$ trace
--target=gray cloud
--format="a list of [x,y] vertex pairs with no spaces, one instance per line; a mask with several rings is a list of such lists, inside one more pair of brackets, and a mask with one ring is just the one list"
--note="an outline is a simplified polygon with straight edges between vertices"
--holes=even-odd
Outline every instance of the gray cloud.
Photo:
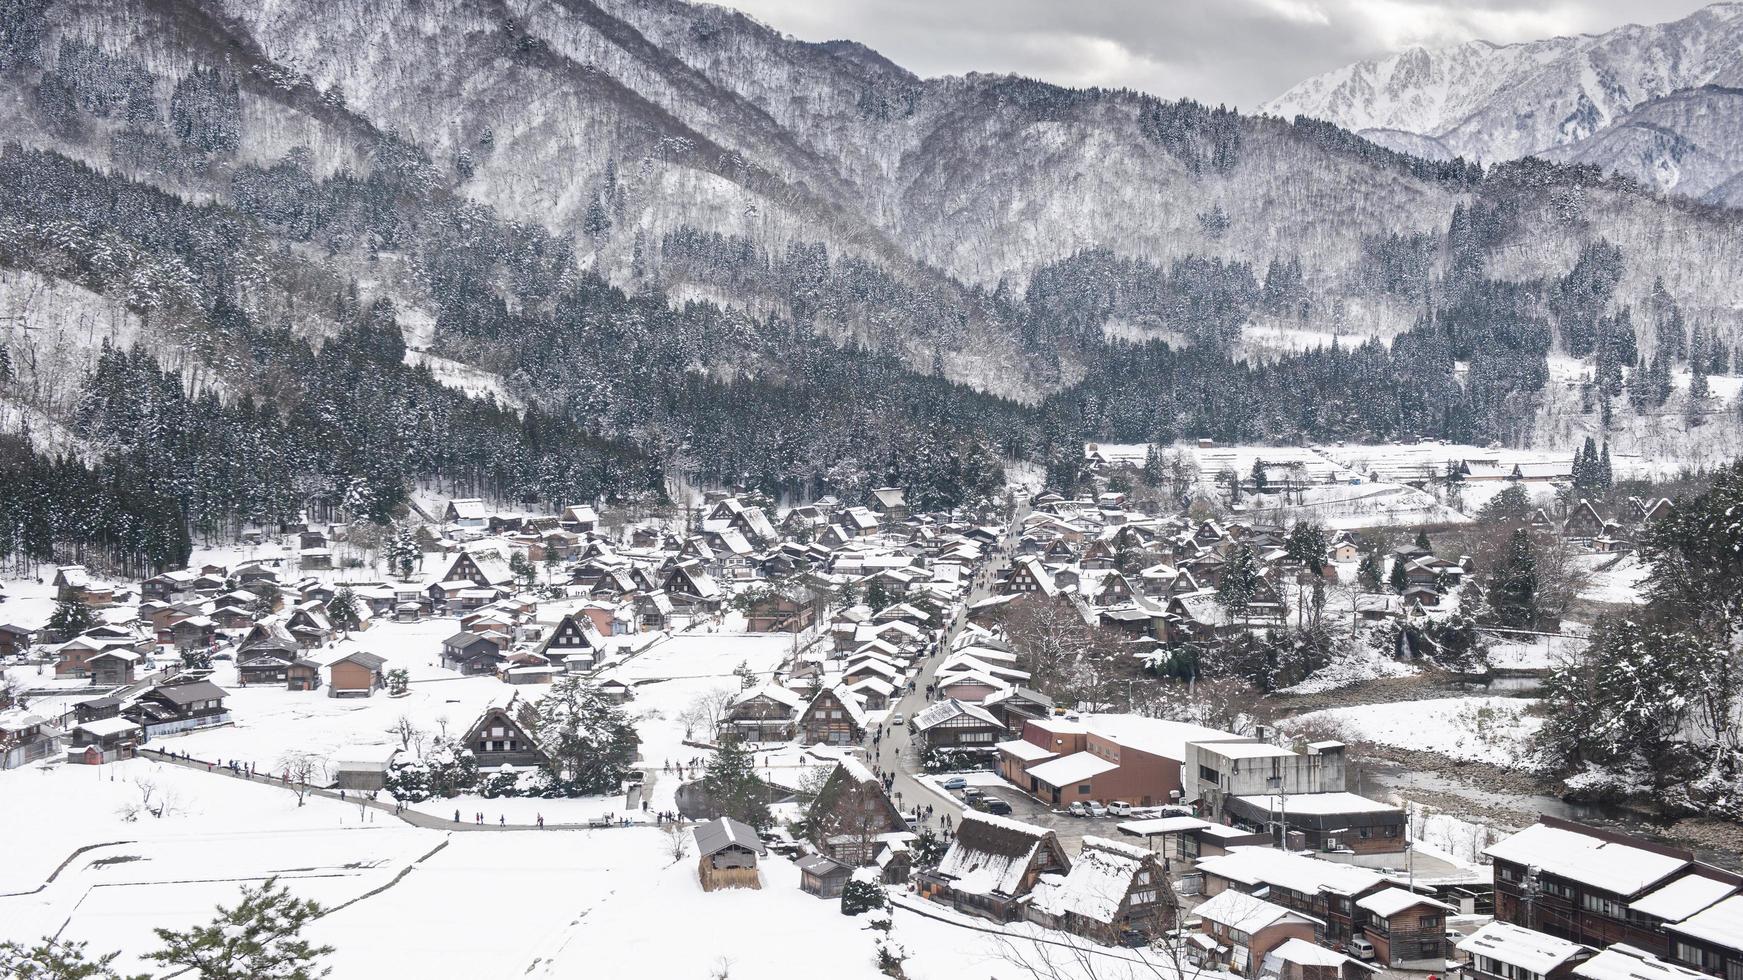
[[1131,87],[1167,97],[1188,97],[1251,108],[1313,74],[1417,44],[1436,46],[1479,38],[1504,43],[1566,34],[1600,32],[1628,23],[1674,20],[1706,4],[1701,0],[1220,0],[716,0],[746,12],[777,29],[807,40],[849,39],[861,41],[922,76],[975,72],[1015,72],[1063,84]]

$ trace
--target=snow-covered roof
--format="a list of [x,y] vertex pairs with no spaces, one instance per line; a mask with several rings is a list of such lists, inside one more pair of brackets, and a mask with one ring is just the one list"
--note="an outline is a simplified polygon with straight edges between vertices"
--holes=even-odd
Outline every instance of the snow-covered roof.
[[1239,796],[1240,801],[1267,812],[1281,812],[1292,815],[1327,815],[1361,813],[1396,812],[1399,807],[1343,791],[1335,792]]
[[1209,822],[1199,818],[1188,816],[1172,816],[1159,818],[1122,822],[1116,826],[1121,832],[1142,837],[1204,829],[1213,826]]
[[969,894],[993,894],[1016,895],[1023,877],[1046,838],[1054,835],[1051,830],[990,814],[969,810],[962,814],[955,838],[937,868],[938,873],[953,878],[952,889]]
[[140,729],[138,724],[121,717],[113,717],[80,723],[75,728],[100,738],[123,734]]
[[1296,754],[1289,749],[1257,741],[1225,741],[1206,747],[1206,750],[1231,760],[1290,757]]
[[1232,889],[1225,889],[1195,908],[1192,912],[1201,918],[1229,928],[1251,934],[1284,920],[1311,922],[1319,921],[1257,897]]
[[1055,757],[1058,754],[1046,748],[1021,739],[998,743],[993,747],[1002,753],[1024,762],[1032,762]]
[[736,706],[760,698],[767,698],[795,710],[805,703],[803,698],[795,692],[781,686],[772,684],[759,686],[743,691],[733,699],[732,704]]
[[1633,896],[1690,864],[1686,858],[1664,854],[1539,822],[1485,849],[1486,855],[1517,864],[1537,867],[1545,872],[1624,896]]
[[1668,930],[1732,950],[1743,951],[1743,894],[1726,899],[1711,906],[1682,922],[1666,926]]
[[1279,966],[1283,963],[1292,963],[1304,966],[1339,967],[1349,963],[1372,972],[1379,972],[1379,968],[1310,941],[1298,938],[1290,938],[1266,954],[1261,971],[1262,975],[1281,974],[1281,970],[1272,965],[1272,960],[1276,960]]
[[1386,881],[1379,873],[1358,867],[1325,861],[1294,852],[1284,852],[1271,847],[1237,846],[1225,854],[1199,859],[1197,867],[1203,871],[1246,884],[1272,884],[1305,894],[1312,894],[1321,891],[1343,895],[1355,895]]
[[760,854],[766,853],[766,849],[753,827],[729,817],[721,817],[696,826],[693,832],[699,855],[707,857],[729,846],[737,845],[754,851]]
[[1706,974],[1672,963],[1664,961],[1644,951],[1622,944],[1616,944],[1574,967],[1574,975],[1585,980],[1711,980]]
[[1082,841],[1082,851],[1065,876],[1045,875],[1032,891],[1032,904],[1053,917],[1073,913],[1096,922],[1111,923],[1133,886],[1136,875],[1144,869],[1150,854],[1142,849],[1092,836],[1085,836]]
[[1222,742],[1240,737],[1231,733],[1193,724],[1126,714],[1085,715],[1082,720],[1083,729],[1118,743],[1122,748],[1129,748],[1181,762],[1185,760],[1186,743]]
[[1587,948],[1577,943],[1551,936],[1507,922],[1491,921],[1455,945],[1459,951],[1487,956],[1542,976],[1586,952]]
[[1061,787],[1081,783],[1096,776],[1119,768],[1119,764],[1088,752],[1079,752],[1031,767],[1027,772],[1035,779],[1052,786]]
[[976,705],[963,703],[955,699],[946,699],[929,706],[913,716],[911,723],[918,731],[925,731],[941,723],[960,716],[965,715],[995,727],[1003,726],[993,715]]
[[1680,922],[1737,891],[1736,886],[1699,875],[1689,875],[1673,881],[1647,894],[1628,906],[1633,911],[1672,922]]
[[1356,902],[1357,906],[1366,910],[1382,918],[1388,918],[1407,909],[1420,905],[1428,905],[1450,912],[1457,911],[1454,907],[1431,897],[1399,887],[1391,887],[1362,898]]

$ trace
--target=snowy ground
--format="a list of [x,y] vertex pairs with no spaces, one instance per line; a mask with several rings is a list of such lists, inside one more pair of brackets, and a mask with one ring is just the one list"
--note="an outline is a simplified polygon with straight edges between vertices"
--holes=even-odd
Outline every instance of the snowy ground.
[[[799,891],[797,868],[773,855],[761,862],[762,889],[704,893],[697,882],[693,846],[675,858],[672,836],[654,827],[587,831],[452,832],[410,829],[376,813],[374,823],[359,820],[355,807],[318,799],[299,809],[290,794],[256,783],[137,761],[95,769],[67,766],[0,773],[0,793],[28,792],[37,806],[0,809],[0,837],[34,843],[0,866],[0,940],[32,940],[59,930],[61,939],[90,942],[93,950],[123,950],[120,967],[141,969],[140,955],[156,946],[153,927],[182,928],[208,920],[214,904],[233,904],[241,886],[275,876],[295,894],[318,901],[331,910],[307,929],[309,939],[336,947],[327,961],[336,980],[397,975],[429,977],[564,977],[605,972],[654,977],[878,977],[866,921],[842,916],[837,901],[816,899]],[[996,927],[921,904],[938,919],[898,909],[893,936],[909,950],[908,975],[919,980],[1020,974],[1007,962],[1011,949],[1034,955],[1033,938],[1075,942],[1028,926]],[[126,823],[114,811],[137,794],[134,778],[149,778],[187,805],[159,820]],[[1093,947],[1094,976],[1123,976],[1133,952]],[[52,883],[42,882],[64,860],[66,864]],[[75,847],[100,845],[68,860]]]
[[1527,713],[1536,701],[1501,697],[1471,697],[1422,700],[1327,709],[1300,715],[1283,723],[1283,727],[1335,732],[1347,741],[1372,743],[1441,754],[1449,758],[1514,768],[1535,769],[1528,745],[1542,725],[1542,720]]
[[1491,633],[1489,640],[1489,663],[1491,667],[1506,670],[1550,670],[1561,666],[1584,650],[1588,640],[1582,637],[1560,636],[1505,636]]
[[1283,690],[1287,694],[1317,694],[1383,678],[1409,676],[1419,672],[1415,666],[1375,651],[1365,643],[1353,643],[1342,646],[1334,653],[1332,661],[1301,683]]
[[1651,571],[1635,553],[1630,553],[1617,560],[1617,556],[1605,554],[1582,556],[1581,563],[1588,570],[1589,580],[1579,593],[1579,598],[1591,602],[1631,605],[1640,605],[1643,601],[1642,587]]

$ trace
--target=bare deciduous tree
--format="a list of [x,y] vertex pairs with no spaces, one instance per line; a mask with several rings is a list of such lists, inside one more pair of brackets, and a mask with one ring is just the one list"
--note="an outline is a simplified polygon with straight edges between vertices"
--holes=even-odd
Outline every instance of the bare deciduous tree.
[[408,714],[400,714],[389,732],[399,738],[402,750],[409,750],[415,741],[421,741],[422,731]]
[[326,760],[311,751],[293,750],[280,757],[277,765],[284,775],[287,786],[293,790],[299,807],[303,806],[310,791],[326,781],[328,768]]

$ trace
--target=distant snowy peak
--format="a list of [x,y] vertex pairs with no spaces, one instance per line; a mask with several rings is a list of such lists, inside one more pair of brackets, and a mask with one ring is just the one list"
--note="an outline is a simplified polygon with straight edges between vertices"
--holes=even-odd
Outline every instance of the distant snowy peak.
[[[1685,88],[1743,82],[1743,2],[1709,5],[1681,20],[1649,26],[1627,25],[1603,34],[1563,37],[1506,45],[1475,41],[1438,49],[1413,48],[1378,59],[1356,63],[1304,81],[1260,108],[1283,117],[1307,114],[1368,135],[1385,144],[1431,155],[1458,155],[1490,161],[1515,158],[1591,138],[1637,106]],[[1410,137],[1427,137],[1433,142],[1415,145]]]

